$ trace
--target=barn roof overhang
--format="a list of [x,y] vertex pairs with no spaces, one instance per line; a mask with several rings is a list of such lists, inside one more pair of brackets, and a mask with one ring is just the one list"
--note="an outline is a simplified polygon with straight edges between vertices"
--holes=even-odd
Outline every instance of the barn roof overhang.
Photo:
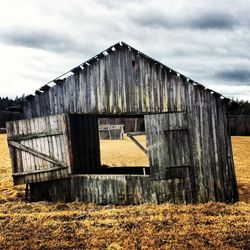
[[[121,48],[122,47],[134,52],[136,54],[138,54],[143,57],[155,63],[155,64],[159,64],[161,67],[166,69],[170,72],[175,74],[180,77],[185,81],[196,86],[198,88],[200,88],[210,93],[219,97],[224,101],[230,103],[235,102],[235,101],[222,95],[222,94],[210,89],[205,87],[205,86],[198,82],[193,80],[192,79],[169,67],[158,61],[143,53],[124,42],[122,41],[115,44],[104,50],[95,56],[64,73],[56,78],[48,82],[35,92],[36,95],[40,95],[40,94],[49,90],[51,85],[55,84],[59,85],[63,84],[64,80],[64,78],[71,74],[76,74],[81,70],[82,70],[86,67],[91,67],[92,64],[100,59]],[[30,95],[25,98],[25,99],[29,101],[33,99],[34,95]]]

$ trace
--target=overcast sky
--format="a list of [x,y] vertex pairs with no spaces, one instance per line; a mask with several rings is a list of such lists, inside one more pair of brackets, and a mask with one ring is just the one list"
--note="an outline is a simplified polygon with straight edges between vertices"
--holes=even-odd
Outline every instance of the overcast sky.
[[24,94],[30,94],[46,83],[100,52],[118,41],[123,41],[192,79],[228,97],[232,97],[250,101],[250,0],[231,1],[227,0],[194,1],[182,0],[175,1],[167,0],[142,0],[130,1],[110,0],[104,1],[92,0],[88,1],[78,0],[62,0],[58,1],[36,0],[25,1],[17,0],[0,0],[0,96],[8,96],[13,97]]

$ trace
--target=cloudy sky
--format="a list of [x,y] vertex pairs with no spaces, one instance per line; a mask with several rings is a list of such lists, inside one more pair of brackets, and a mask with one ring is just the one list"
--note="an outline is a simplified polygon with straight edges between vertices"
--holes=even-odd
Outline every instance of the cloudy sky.
[[226,96],[250,101],[250,0],[231,1],[227,0],[194,1],[182,0],[175,1],[169,0],[137,0],[131,1],[109,0],[103,1],[99,0],[63,0],[57,1],[49,0],[32,0],[28,1],[14,0],[0,0],[0,96],[8,96],[13,97],[24,94],[30,94],[47,82],[53,79],[77,65],[95,55],[116,42],[123,41],[185,75]]

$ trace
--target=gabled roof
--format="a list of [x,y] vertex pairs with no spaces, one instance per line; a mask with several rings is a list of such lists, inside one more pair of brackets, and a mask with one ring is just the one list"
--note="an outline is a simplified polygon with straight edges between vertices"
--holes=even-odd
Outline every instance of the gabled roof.
[[[207,91],[210,91],[212,95],[213,94],[220,96],[223,100],[224,99],[228,101],[231,101],[231,99],[227,98],[221,94],[217,92],[207,88],[203,85],[195,81],[190,78],[185,76],[177,71],[152,58],[136,49],[129,45],[122,41],[115,44],[104,50],[95,56],[84,62],[75,67],[54,79],[50,81],[44,85],[38,90],[34,93],[37,94],[41,94],[41,93],[50,89],[50,87],[48,84],[52,83],[61,84],[62,81],[61,78],[66,75],[72,72],[72,73],[76,73],[81,70],[85,68],[83,67],[89,66],[95,61],[115,51],[121,47],[125,47],[129,50],[130,50],[155,63],[160,65],[164,68],[172,72],[176,73],[176,74],[184,79],[191,84],[193,84],[197,86],[198,87],[202,88]],[[34,95],[29,95],[25,98],[28,100],[34,98]]]

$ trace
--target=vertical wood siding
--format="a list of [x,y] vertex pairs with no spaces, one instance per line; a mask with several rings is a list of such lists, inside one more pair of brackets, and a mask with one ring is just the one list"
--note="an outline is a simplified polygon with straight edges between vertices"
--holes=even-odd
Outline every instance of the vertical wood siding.
[[36,96],[31,100],[24,104],[24,114],[26,118],[36,117],[69,112],[98,113],[112,114],[129,113],[166,112],[182,111],[186,108],[186,102],[184,92],[185,88],[183,79],[179,76],[158,64],[124,47],[115,51],[95,62],[91,66],[87,66],[82,70],[68,77],[58,84],[53,86],[49,89],[41,94]]
[[[66,122],[64,114],[57,116],[53,116],[34,118],[27,120],[13,121],[7,123],[7,129],[9,145],[12,161],[12,169],[14,181],[14,184],[28,183],[45,181],[67,177],[70,172],[70,150],[68,146],[68,139],[66,135]],[[40,153],[53,161],[46,160],[46,157],[39,157]],[[38,154],[31,153],[34,151],[38,153]]]
[[208,91],[189,84],[188,92],[190,95],[190,104],[188,108],[189,118],[190,136],[191,142],[190,144],[191,154],[190,154],[194,172],[195,191],[196,193],[198,202],[204,202],[211,200],[229,202],[233,202],[238,200],[238,194],[232,156],[232,151],[226,108],[226,102],[221,99],[218,95],[212,94]]
[[171,168],[175,169],[185,167],[190,167],[190,151],[188,131],[187,116],[183,111],[178,113],[169,113],[150,115],[145,115],[145,126],[148,144],[148,154],[150,162],[152,178],[157,179],[165,179],[169,177],[166,174],[166,168]]

